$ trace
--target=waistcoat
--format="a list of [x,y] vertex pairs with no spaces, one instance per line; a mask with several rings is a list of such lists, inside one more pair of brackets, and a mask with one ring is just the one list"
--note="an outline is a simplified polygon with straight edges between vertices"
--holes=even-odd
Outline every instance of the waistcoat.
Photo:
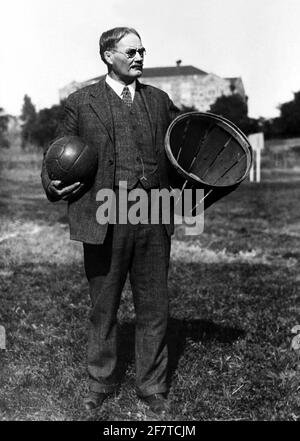
[[150,122],[149,117],[140,93],[137,88],[131,108],[127,107],[120,97],[114,92],[110,86],[106,85],[106,88],[113,118],[114,134],[116,157],[115,186],[118,186],[120,181],[127,181],[127,187],[129,190],[140,184],[146,189],[155,188],[159,188],[159,178],[157,161],[155,156]]

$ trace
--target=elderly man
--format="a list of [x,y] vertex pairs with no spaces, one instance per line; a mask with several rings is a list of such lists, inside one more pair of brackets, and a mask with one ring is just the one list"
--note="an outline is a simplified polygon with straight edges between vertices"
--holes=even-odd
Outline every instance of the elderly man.
[[168,313],[168,296],[167,281],[170,250],[170,237],[173,232],[174,224],[152,223],[101,225],[97,222],[96,213],[99,203],[96,199],[97,192],[102,188],[114,189],[118,201],[125,182],[128,191],[137,188],[144,189],[148,194],[151,189],[169,188],[167,174],[167,166],[164,148],[164,138],[167,128],[178,111],[165,92],[153,87],[139,83],[138,78],[142,75],[145,52],[140,36],[135,29],[118,27],[104,32],[100,39],[100,55],[108,69],[108,74],[96,84],[84,88],[70,95],[65,104],[65,118],[61,135],[72,135],[79,136],[98,152],[98,169],[93,186],[82,192],[81,182],[62,189],[60,181],[51,181],[43,164],[42,180],[48,199],[53,202],[62,199],[70,201],[68,209],[71,239],[83,242],[85,272],[89,283],[92,306],[88,347],[88,369],[90,381],[90,391],[84,402],[87,409],[93,409],[101,405],[107,396],[115,391],[118,385],[116,376],[117,356],[117,313],[124,284],[129,272],[136,317],[135,350],[136,378],[137,395],[156,413],[162,413],[168,409],[166,380],[168,356],[166,341]]

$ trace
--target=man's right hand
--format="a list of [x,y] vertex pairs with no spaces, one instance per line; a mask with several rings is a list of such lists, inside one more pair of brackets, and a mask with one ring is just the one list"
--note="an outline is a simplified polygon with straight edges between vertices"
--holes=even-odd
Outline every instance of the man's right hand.
[[52,180],[49,185],[47,190],[50,196],[52,196],[57,200],[61,200],[59,199],[66,200],[66,201],[76,196],[82,188],[84,184],[77,182],[69,186],[64,187],[62,186],[62,182],[59,180]]

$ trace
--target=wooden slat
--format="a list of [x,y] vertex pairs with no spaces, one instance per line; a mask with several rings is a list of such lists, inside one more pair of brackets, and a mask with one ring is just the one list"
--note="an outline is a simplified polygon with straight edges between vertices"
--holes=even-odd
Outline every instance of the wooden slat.
[[232,169],[233,165],[241,159],[241,158],[246,157],[245,153],[241,146],[232,138],[223,151],[220,154],[217,158],[212,167],[210,167],[204,177],[204,181],[209,184],[213,185],[217,181],[220,186],[225,184],[230,185],[234,184],[237,180],[241,178],[245,172],[245,161],[240,162]]
[[192,162],[195,155],[201,148],[204,139],[205,139],[207,131],[208,131],[211,125],[209,121],[203,121],[200,126],[198,119],[192,119],[186,135],[185,142],[183,149],[178,162],[181,167],[186,171],[190,170],[190,166]]
[[216,126],[207,136],[201,150],[198,155],[196,160],[191,170],[191,172],[201,178],[211,164],[223,148],[225,143],[230,139],[230,135],[221,128]]

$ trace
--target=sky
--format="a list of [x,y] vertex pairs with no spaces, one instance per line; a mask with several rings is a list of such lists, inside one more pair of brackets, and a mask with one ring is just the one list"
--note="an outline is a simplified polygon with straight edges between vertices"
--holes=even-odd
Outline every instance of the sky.
[[241,77],[248,97],[249,116],[270,118],[279,115],[278,105],[293,99],[293,92],[300,90],[300,0],[98,0],[1,0],[0,31],[0,106],[13,115],[20,114],[24,95],[29,95],[38,110],[59,102],[58,89],[73,81],[84,81],[105,73],[106,69],[98,54],[98,41],[102,32],[116,26],[129,26],[137,29],[147,50],[144,67],[175,66],[176,60],[181,59],[183,65],[191,65],[222,77]]

